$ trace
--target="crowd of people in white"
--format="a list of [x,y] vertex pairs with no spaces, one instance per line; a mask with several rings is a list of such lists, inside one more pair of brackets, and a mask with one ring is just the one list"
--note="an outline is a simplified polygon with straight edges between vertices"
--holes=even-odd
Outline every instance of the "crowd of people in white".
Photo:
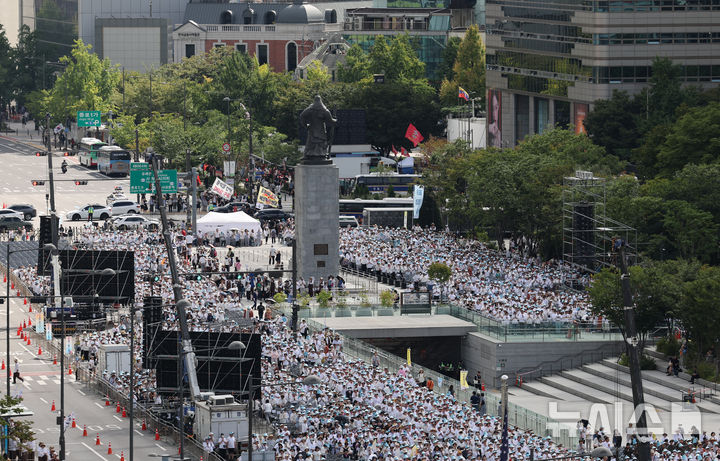
[[[275,427],[275,434],[256,434],[252,442],[256,450],[273,449],[278,459],[314,461],[336,459],[371,460],[426,460],[443,459],[500,461],[501,420],[485,413],[479,404],[459,401],[452,393],[443,394],[421,385],[407,366],[395,372],[344,354],[342,337],[328,330],[312,332],[304,323],[298,334],[291,331],[286,317],[261,308],[262,298],[288,286],[284,281],[263,277],[239,278],[223,276],[224,267],[242,267],[243,262],[234,258],[230,265],[217,260],[217,273],[198,278],[182,278],[184,295],[191,305],[187,316],[191,331],[242,331],[235,318],[252,319],[250,328],[262,334],[262,372],[265,385],[301,380],[302,376],[317,375],[322,384],[264,386],[255,406]],[[427,281],[426,268],[431,261],[441,261],[453,268],[453,277],[444,288],[452,301],[507,322],[538,322],[590,318],[587,296],[555,289],[565,277],[576,276],[556,262],[543,263],[510,251],[504,254],[487,249],[484,245],[430,229],[393,229],[361,228],[341,231],[341,257],[347,262],[385,272],[403,272],[410,280]],[[136,299],[139,306],[152,293],[170,301],[173,297],[166,252],[157,233],[142,231],[106,232],[88,226],[80,238],[82,247],[135,251]],[[698,434],[696,440],[655,440],[653,461],[710,460],[719,455],[716,435]],[[564,456],[574,447],[560,447],[549,438],[511,427],[509,431],[509,459],[527,459],[533,450],[536,460]],[[81,359],[92,360],[100,344],[129,343],[129,327],[125,318],[104,331],[79,335],[75,346]],[[209,246],[190,246],[180,230],[171,234],[182,273],[202,271],[201,255],[205,261],[228,257],[225,251],[221,257]],[[156,394],[153,370],[141,370],[139,361],[133,365],[137,379],[133,395],[138,402],[161,403],[162,399]],[[26,284],[40,293],[47,282],[37,276],[34,268],[21,268],[14,271]],[[122,392],[130,393],[127,374],[109,372],[103,378]],[[166,302],[164,328],[179,328],[174,309]],[[137,358],[141,351],[141,322],[136,323]],[[255,290],[261,295],[249,300],[245,293]],[[634,443],[630,440],[625,455],[632,455]],[[212,440],[205,445],[217,448]],[[601,437],[596,444],[607,442]]]
[[433,290],[447,295],[449,301],[505,323],[523,323],[538,324],[547,322],[592,321],[588,294],[560,288],[567,280],[583,278],[581,274],[557,261],[542,262],[537,258],[528,257],[511,248],[504,252],[490,249],[481,242],[458,237],[448,232],[439,232],[432,228],[395,229],[372,227],[342,229],[341,234],[340,256],[343,264],[387,274],[402,274],[404,280],[434,284],[428,279],[427,270],[431,262],[443,262],[452,269],[451,279],[441,286],[433,286]]

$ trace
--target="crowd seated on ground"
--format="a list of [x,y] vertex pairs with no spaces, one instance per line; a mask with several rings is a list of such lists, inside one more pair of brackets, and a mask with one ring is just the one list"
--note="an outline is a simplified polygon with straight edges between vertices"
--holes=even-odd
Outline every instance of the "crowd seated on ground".
[[[425,284],[436,293],[441,293],[452,303],[460,305],[494,319],[511,324],[523,323],[538,324],[547,322],[588,321],[593,320],[587,294],[561,288],[566,280],[580,278],[580,274],[556,261],[543,262],[511,249],[505,252],[490,249],[480,242],[457,237],[453,234],[429,228],[416,227],[412,229],[368,227],[342,229],[340,247],[341,264],[369,274],[386,274],[389,279],[401,279],[415,285]],[[427,269],[432,262],[443,262],[452,269],[452,277],[447,283],[437,286],[428,278]]]

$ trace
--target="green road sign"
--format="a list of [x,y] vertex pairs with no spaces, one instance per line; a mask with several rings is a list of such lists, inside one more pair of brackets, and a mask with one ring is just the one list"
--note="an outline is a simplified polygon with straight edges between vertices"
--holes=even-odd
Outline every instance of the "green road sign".
[[77,111],[77,126],[82,127],[101,126],[101,111]]
[[[149,168],[149,164],[137,162],[138,163],[131,163],[130,176],[130,193],[135,194],[152,193],[155,191],[154,184],[154,177],[153,173]],[[177,170],[159,170],[158,175],[160,181],[161,193],[177,193]],[[141,165],[147,165],[143,168]]]

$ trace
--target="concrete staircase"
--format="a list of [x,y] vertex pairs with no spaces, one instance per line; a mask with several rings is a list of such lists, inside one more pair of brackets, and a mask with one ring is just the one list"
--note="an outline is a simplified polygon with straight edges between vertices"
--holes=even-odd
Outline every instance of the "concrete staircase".
[[[535,381],[523,383],[522,389],[544,399],[548,399],[559,402],[582,402],[611,404],[617,402],[632,403],[631,379],[628,368],[617,363],[618,358],[609,358],[596,363],[587,364],[575,369],[562,371],[558,374],[543,377]],[[702,381],[694,385],[689,384],[690,375],[682,372],[678,377],[666,375],[665,370],[667,362],[666,358],[652,349],[647,349],[646,354],[656,359],[658,366],[657,370],[642,372],[645,401],[661,410],[670,411],[672,403],[682,402],[683,395],[692,392],[696,393],[696,406],[703,413],[709,413],[720,415],[720,393],[716,392],[717,385]]]

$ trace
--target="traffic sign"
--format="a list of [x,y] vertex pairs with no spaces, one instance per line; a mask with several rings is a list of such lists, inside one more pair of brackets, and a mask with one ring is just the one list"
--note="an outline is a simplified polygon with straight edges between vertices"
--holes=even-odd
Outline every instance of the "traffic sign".
[[101,111],[77,111],[77,127],[101,126]]
[[223,142],[222,148],[223,152],[227,152],[226,153],[231,151],[231,147],[230,143],[226,143],[228,142],[224,143]]
[[[152,193],[155,191],[154,186],[154,176],[152,171],[148,168],[141,169],[140,165],[143,163],[131,163],[130,178],[130,193],[135,194]],[[158,176],[160,181],[161,193],[177,193],[177,170],[162,170],[158,171]]]

